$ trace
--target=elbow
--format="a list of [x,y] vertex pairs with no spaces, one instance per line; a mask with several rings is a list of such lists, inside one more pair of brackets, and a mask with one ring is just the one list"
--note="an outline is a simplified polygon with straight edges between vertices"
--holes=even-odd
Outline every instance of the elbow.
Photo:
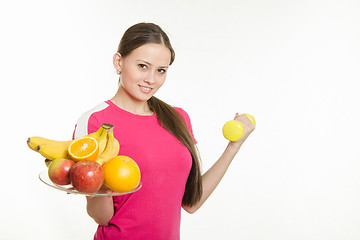
[[194,209],[188,209],[190,210],[185,210],[186,212],[190,214],[193,214],[197,211]]
[[198,209],[197,207],[193,206],[185,206],[183,205],[182,207],[186,212],[190,214],[194,214]]
[[108,226],[110,221],[109,221],[105,219],[94,219],[97,224],[103,226]]
[[87,212],[90,217],[98,224],[102,226],[108,226],[114,214],[114,210],[113,205],[112,198],[104,197],[96,197],[92,198],[87,198]]
[[104,216],[105,215],[100,216],[93,214],[92,213],[88,211],[88,215],[99,225],[104,226],[108,226],[111,219],[111,218]]
[[92,212],[91,209],[87,209],[87,212],[90,217],[99,225],[104,226],[108,226],[112,218],[112,214],[106,214],[106,212],[104,212],[101,214],[100,214],[96,212]]

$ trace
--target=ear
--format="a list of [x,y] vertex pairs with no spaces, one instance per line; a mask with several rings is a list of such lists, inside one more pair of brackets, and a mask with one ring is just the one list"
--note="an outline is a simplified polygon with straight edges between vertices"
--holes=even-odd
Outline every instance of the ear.
[[117,72],[121,72],[122,62],[122,57],[119,53],[115,53],[113,57],[113,65]]

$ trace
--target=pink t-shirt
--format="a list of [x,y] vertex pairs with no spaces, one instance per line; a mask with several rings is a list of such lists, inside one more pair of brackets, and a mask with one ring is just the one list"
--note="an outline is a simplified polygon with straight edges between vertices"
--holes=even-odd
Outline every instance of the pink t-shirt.
[[[118,107],[110,101],[106,101],[82,115],[77,124],[74,134],[75,139],[97,130],[102,123],[111,123],[114,127],[114,135],[120,143],[120,150],[119,155],[126,155],[136,161],[140,168],[142,188],[135,193],[113,197],[115,213],[108,226],[99,226],[93,239],[125,239],[144,240],[148,239],[167,240],[180,239],[181,204],[187,179],[192,165],[191,155],[187,148],[175,137],[160,125],[155,114],[148,116],[135,115]],[[192,134],[192,130],[189,116],[185,111],[179,108],[175,108],[183,117]]]

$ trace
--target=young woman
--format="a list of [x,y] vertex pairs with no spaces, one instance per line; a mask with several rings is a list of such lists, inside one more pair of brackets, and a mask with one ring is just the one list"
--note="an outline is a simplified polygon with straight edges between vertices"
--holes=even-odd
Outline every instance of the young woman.
[[172,107],[153,96],[165,81],[167,72],[175,57],[174,51],[167,36],[159,26],[151,23],[139,23],[129,28],[124,34],[120,42],[118,50],[113,59],[113,64],[120,77],[119,87],[114,97],[104,102],[82,115],[77,124],[75,132],[75,138],[96,131],[102,123],[110,123],[114,125],[114,134],[120,144],[120,155],[127,155],[136,161],[140,168],[142,176],[142,188],[134,193],[120,196],[87,198],[87,212],[99,225],[94,239],[150,239],[165,240],[180,239],[180,221],[181,207],[189,213],[195,213],[206,200],[220,182],[232,160],[246,139],[255,127],[246,116],[237,114],[234,119],[243,123],[245,127],[245,132],[242,138],[236,142],[230,142],[222,155],[218,160],[205,174],[201,175],[199,158],[196,148],[196,141],[193,135],[190,119],[186,112],[180,108]]

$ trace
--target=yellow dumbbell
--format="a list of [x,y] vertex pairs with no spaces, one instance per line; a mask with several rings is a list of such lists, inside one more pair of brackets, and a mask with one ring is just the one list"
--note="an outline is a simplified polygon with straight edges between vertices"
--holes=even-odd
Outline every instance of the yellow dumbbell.
[[[234,120],[230,120],[224,124],[223,129],[222,129],[224,137],[230,141],[237,141],[241,138],[244,133],[244,127],[242,123],[238,121]],[[256,124],[255,118],[251,115],[247,114],[245,114],[255,126]]]

